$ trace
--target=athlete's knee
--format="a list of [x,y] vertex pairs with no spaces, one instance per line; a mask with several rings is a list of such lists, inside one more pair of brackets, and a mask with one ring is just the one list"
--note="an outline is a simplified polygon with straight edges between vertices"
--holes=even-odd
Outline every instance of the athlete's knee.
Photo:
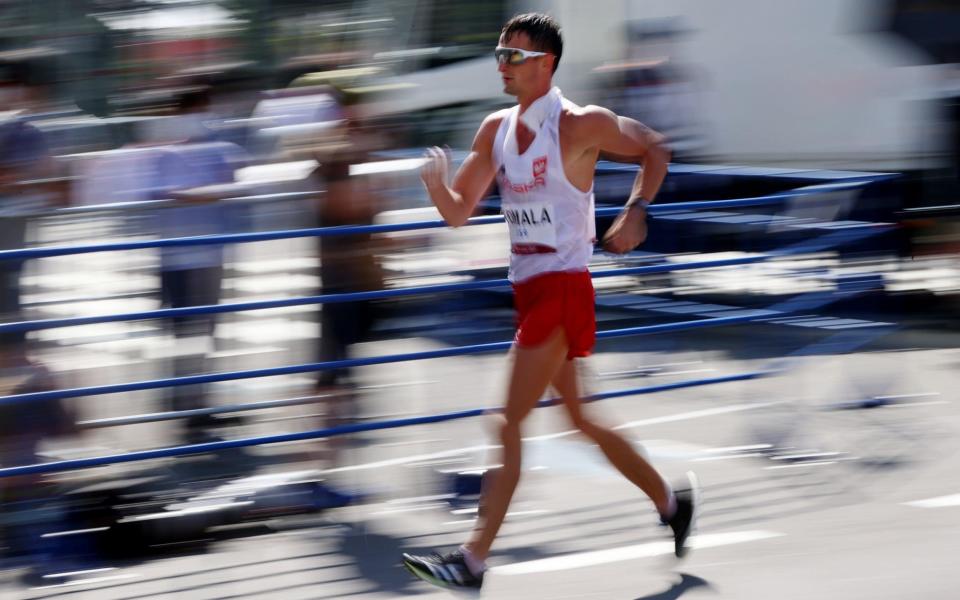
[[582,433],[591,439],[596,440],[610,431],[607,428],[580,412],[578,411],[569,415],[574,426]]
[[590,423],[589,419],[579,410],[568,410],[567,415],[571,423],[574,427],[582,432],[585,432],[585,428],[588,428]]
[[519,439],[521,430],[519,422],[507,420],[504,420],[499,427],[499,434],[502,440],[510,440]]
[[521,436],[521,419],[511,418],[507,416],[503,416],[498,419],[496,427],[496,433],[501,442],[505,446],[515,444],[520,442]]

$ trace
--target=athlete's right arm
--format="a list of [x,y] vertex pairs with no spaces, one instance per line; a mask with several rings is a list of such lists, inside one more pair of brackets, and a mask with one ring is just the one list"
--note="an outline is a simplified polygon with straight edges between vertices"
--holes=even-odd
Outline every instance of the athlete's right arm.
[[455,175],[452,184],[448,186],[449,157],[445,151],[436,147],[430,148],[426,151],[424,164],[421,170],[421,177],[433,202],[446,222],[451,226],[457,227],[466,223],[479,201],[492,183],[495,173],[492,155],[494,139],[502,117],[499,113],[494,113],[486,118],[478,130],[469,154]]

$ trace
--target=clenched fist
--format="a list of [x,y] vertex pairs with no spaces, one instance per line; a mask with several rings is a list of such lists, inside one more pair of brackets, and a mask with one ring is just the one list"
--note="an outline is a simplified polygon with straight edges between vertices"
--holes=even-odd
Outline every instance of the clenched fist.
[[645,241],[647,233],[646,214],[646,209],[639,206],[626,209],[620,213],[606,233],[603,240],[603,248],[610,252],[621,254],[631,251]]

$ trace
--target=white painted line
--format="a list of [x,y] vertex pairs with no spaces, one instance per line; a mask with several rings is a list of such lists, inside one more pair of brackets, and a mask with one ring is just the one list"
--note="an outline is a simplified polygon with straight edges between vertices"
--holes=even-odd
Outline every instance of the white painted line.
[[62,531],[48,533],[40,535],[44,539],[61,537],[73,535],[78,535],[108,531],[110,527],[99,527],[95,528],[92,528],[76,530]]
[[766,455],[759,453],[745,453],[743,454],[723,455],[694,458],[693,461],[698,462],[707,462],[738,459],[747,458],[760,458]]
[[960,494],[953,494],[955,495],[950,495],[915,501],[905,503],[905,505],[922,508],[938,508],[960,506]]
[[[481,452],[500,448],[498,445],[485,444],[431,453],[415,455],[335,468],[322,471],[323,474],[328,474],[372,469],[409,464],[436,459],[460,456],[474,452]],[[737,404],[715,408],[693,411],[634,421],[618,425],[615,429],[619,430],[714,416],[763,408],[783,403],[780,401]],[[578,434],[580,430],[569,430],[556,433],[523,438],[524,442],[549,440],[572,436]]]
[[327,474],[371,469],[401,465],[432,459],[460,456],[475,451],[483,451],[497,448],[500,446],[486,445],[474,446],[451,450],[396,458],[335,468],[322,471],[322,473]]
[[386,501],[386,504],[412,504],[442,500],[446,500],[455,496],[451,493],[449,494],[443,494],[420,496],[410,497],[391,499]]
[[[548,572],[593,566],[610,563],[673,554],[674,546],[672,541],[662,541],[604,550],[585,552],[511,564],[490,569],[496,575],[517,575]],[[688,542],[693,549],[703,549],[774,538],[785,534],[769,531],[756,530],[700,535],[691,537]]]
[[470,508],[458,509],[450,511],[452,514],[456,515],[473,514],[478,512],[478,507],[468,507]]
[[220,511],[230,508],[253,505],[254,501],[240,501],[196,506],[183,505],[187,508],[176,510],[124,517],[117,520],[117,523],[123,524],[137,522],[161,520],[173,518],[178,518],[189,515]]
[[[552,513],[552,510],[529,510],[525,511],[520,511],[508,512],[505,517],[508,519],[519,517],[533,516],[543,514]],[[443,525],[448,526],[457,526],[467,524],[472,524],[476,522],[475,518],[467,519],[443,522]],[[457,515],[458,511],[450,511]]]
[[[773,401],[769,402],[736,404],[722,407],[687,412],[628,422],[614,427],[615,430],[641,427],[714,416],[762,408],[783,403],[780,401]],[[522,441],[542,441],[571,436],[580,433],[578,429],[526,438]]]
[[904,403],[895,403],[886,406],[889,408],[909,408],[930,406],[939,405],[944,405],[952,403],[947,400],[935,400],[933,401],[927,401]]
[[382,516],[403,513],[428,511],[429,510],[438,510],[446,506],[445,504],[437,503],[432,503],[424,506],[416,506],[382,510],[369,513],[370,516]]
[[798,453],[787,455],[780,455],[772,457],[772,460],[795,460],[813,458],[823,459],[824,458],[840,456],[841,452],[811,452],[807,453]]
[[772,449],[773,445],[764,443],[765,444],[758,444],[734,446],[712,448],[704,450],[704,453],[715,454],[723,454],[743,452],[754,450],[761,450]]
[[135,578],[141,576],[138,574],[122,574],[118,575],[76,580],[54,585],[31,587],[30,590],[43,590],[67,587],[71,586],[84,585]]
[[874,399],[883,400],[891,400],[915,398],[941,396],[940,392],[924,392],[922,393],[910,393],[878,396]]
[[623,429],[653,425],[693,419],[758,409],[783,403],[780,401],[770,401],[772,402],[750,403],[736,404],[727,406],[675,414],[629,422],[619,425],[615,429]]
[[49,579],[73,577],[80,575],[84,575],[114,571],[118,569],[115,567],[102,568],[85,570],[50,574],[44,575],[43,578]]
[[805,462],[794,464],[780,465],[764,467],[765,470],[777,470],[808,467],[832,465],[837,463],[837,461],[811,461],[809,462]]
[[536,510],[515,511],[506,513],[506,517],[512,517],[531,516],[545,514],[553,512],[552,510],[546,509],[534,509]]

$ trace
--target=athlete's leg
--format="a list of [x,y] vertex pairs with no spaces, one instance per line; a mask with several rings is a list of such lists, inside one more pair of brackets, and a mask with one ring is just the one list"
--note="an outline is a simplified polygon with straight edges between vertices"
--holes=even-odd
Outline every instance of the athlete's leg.
[[485,560],[503,521],[520,477],[521,465],[521,424],[534,407],[565,360],[567,349],[566,337],[559,327],[545,342],[535,347],[515,347],[507,397],[503,415],[498,418],[498,432],[502,448],[502,466],[489,474],[481,501],[482,509],[470,539],[465,546],[480,561]]
[[647,461],[617,432],[599,423],[595,419],[584,414],[582,405],[577,367],[574,360],[566,360],[552,380],[552,386],[561,397],[565,408],[575,427],[596,443],[613,466],[651,498],[661,515],[668,515],[670,511],[670,497],[667,483],[653,466]]

